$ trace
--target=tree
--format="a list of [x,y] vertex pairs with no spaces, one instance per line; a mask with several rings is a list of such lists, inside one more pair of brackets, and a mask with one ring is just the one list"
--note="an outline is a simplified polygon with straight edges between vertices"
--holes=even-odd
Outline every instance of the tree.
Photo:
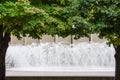
[[[27,0],[18,0],[16,3],[15,0],[11,0],[14,2],[7,0],[4,3],[4,0],[1,0],[0,7],[0,80],[5,80],[5,59],[6,51],[9,45],[10,40],[10,36],[13,35],[17,37],[19,39],[23,36],[28,36],[34,38],[39,38],[43,37],[41,36],[47,34],[52,36],[56,35],[60,36],[65,37],[69,35],[75,35],[75,39],[79,39],[81,37],[88,37],[91,35],[89,34],[98,33],[100,38],[105,38],[108,40],[108,44],[113,44],[115,48],[116,52],[115,56],[116,62],[116,69],[115,80],[120,80],[120,62],[119,64],[120,56],[120,32],[119,28],[120,22],[120,11],[119,6],[120,8],[120,3],[116,0],[38,0],[30,0],[32,4]],[[71,26],[74,25],[73,27]]]
[[116,52],[115,57],[115,63],[116,61],[115,69],[116,67],[115,72],[115,80],[120,80],[120,61],[119,63],[120,59],[120,25],[119,27],[120,23],[120,1],[116,0],[74,0],[71,5],[70,5],[68,9],[69,9],[69,14],[73,14],[68,18],[68,22],[72,25],[73,23],[75,26],[72,30],[72,34],[76,36],[75,37],[76,39],[80,39],[79,38],[84,36],[89,37],[89,35],[95,33],[99,34],[100,39],[101,38],[104,38],[108,40],[108,45],[113,44]]
[[[68,31],[70,31],[70,28],[66,21],[66,19],[67,18],[60,16],[64,14],[63,11],[65,7],[65,6],[69,4],[69,0],[68,1],[66,0],[32,0],[19,0],[16,3],[16,0],[1,0],[0,3],[0,80],[5,80],[5,74],[6,70],[5,65],[5,57],[8,46],[9,48],[9,43],[11,39],[11,35],[13,35],[17,37],[19,40],[22,36],[26,36],[39,39],[43,37],[41,36],[47,34],[53,36],[57,34],[60,36],[64,36],[62,37],[68,36]],[[30,1],[31,1],[31,5],[30,2]]]
[[[97,12],[93,15],[95,15],[95,20],[98,20],[95,22],[99,21],[97,22],[102,22],[104,27],[102,27],[98,30],[99,32],[99,36],[102,38],[106,38],[108,40],[108,44],[113,44],[116,52],[115,57],[115,64],[116,62],[115,69],[115,80],[120,80],[120,75],[119,77],[120,73],[120,61],[119,63],[120,59],[120,7],[119,9],[120,5],[120,1],[115,0],[111,0],[109,1],[99,1],[99,5],[95,4],[99,7],[97,8],[101,8],[103,9],[99,9],[98,12]],[[99,16],[102,16],[98,18],[97,14],[98,16],[99,13]],[[102,7],[103,6],[105,7]]]
[[[30,25],[32,24],[33,26],[32,22],[30,24],[29,19],[31,19],[31,22],[33,18],[34,20],[36,16],[37,17],[42,17],[46,15],[45,11],[41,9],[36,8],[31,6],[29,1],[27,0],[20,0],[16,2],[12,2],[8,1],[10,2],[1,3],[0,6],[0,80],[5,80],[5,57],[7,49],[9,45],[7,44],[9,43],[11,34],[12,34],[18,37],[19,39],[21,35],[22,35],[26,36],[25,35],[29,34],[29,36],[31,36],[35,38],[40,38],[41,35],[45,33],[42,33],[43,30],[42,29],[38,31],[35,32],[35,31],[37,27],[31,27]],[[29,26],[24,26],[24,25],[28,25],[29,23]]]

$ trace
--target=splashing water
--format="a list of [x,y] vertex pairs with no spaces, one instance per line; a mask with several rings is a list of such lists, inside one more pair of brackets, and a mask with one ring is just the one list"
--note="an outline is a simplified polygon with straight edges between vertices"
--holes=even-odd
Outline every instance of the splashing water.
[[113,47],[114,46],[109,47],[105,44],[107,43],[87,43],[86,42],[82,43],[69,45],[64,45],[60,43],[51,43],[53,44],[47,43],[36,44],[26,45],[10,45],[7,51],[6,59],[6,63],[9,64],[10,64],[14,67],[33,67],[50,66],[64,66],[62,67],[69,66],[89,66],[87,67],[94,66],[110,67],[114,67],[115,62],[114,61],[114,55],[115,51]]

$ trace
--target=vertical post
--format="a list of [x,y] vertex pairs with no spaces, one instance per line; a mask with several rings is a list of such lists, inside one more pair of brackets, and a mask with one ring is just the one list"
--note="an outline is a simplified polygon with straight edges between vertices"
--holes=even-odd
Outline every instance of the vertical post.
[[73,36],[71,34],[71,44],[73,44]]
[[[71,33],[71,44],[73,44],[73,37]],[[73,23],[72,27],[74,30],[76,28],[74,24]]]
[[93,42],[92,41],[92,34],[90,34],[89,39],[89,43]]
[[54,43],[56,43],[57,42],[56,35],[52,38],[54,38]]

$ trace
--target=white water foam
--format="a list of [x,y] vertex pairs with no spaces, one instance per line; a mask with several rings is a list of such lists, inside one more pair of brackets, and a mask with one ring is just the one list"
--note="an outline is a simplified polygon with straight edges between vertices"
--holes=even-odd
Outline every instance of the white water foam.
[[53,44],[47,43],[36,44],[26,45],[10,45],[7,51],[6,58],[6,62],[7,64],[11,64],[12,67],[45,67],[43,66],[49,67],[53,66],[58,67],[67,67],[65,66],[73,67],[71,66],[78,67],[94,67],[92,66],[99,67],[114,67],[115,64],[114,59],[115,50],[114,50],[113,46],[109,47],[107,46],[105,42],[103,43],[89,43],[83,42],[83,43],[68,45],[64,45],[60,43],[51,43]]

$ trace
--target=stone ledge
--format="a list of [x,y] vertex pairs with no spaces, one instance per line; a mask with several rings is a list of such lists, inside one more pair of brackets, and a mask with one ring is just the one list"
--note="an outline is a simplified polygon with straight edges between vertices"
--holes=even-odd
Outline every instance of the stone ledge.
[[114,68],[90,68],[86,69],[88,68],[83,68],[73,67],[75,69],[71,69],[73,68],[71,67],[63,67],[63,69],[59,67],[52,67],[54,68],[50,67],[46,68],[47,67],[43,67],[39,69],[37,68],[33,69],[32,67],[31,69],[25,68],[27,69],[23,68],[17,68],[7,69],[6,73],[6,77],[67,77],[65,76],[70,77],[114,77]]

